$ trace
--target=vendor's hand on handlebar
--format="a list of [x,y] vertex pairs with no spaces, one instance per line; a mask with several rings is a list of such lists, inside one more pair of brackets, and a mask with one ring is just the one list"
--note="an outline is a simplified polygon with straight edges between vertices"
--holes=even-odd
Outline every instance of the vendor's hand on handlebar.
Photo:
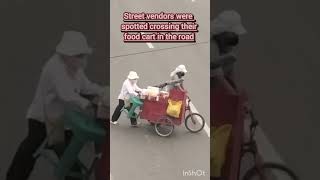
[[168,85],[167,84],[167,83],[165,83],[158,85],[159,88],[163,88]]

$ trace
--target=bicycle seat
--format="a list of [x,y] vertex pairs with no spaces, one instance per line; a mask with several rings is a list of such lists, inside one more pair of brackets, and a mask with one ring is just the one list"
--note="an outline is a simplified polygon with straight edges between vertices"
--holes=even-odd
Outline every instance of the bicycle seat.
[[129,100],[133,103],[134,106],[140,106],[144,103],[137,97],[133,97]]
[[84,113],[78,111],[70,110],[71,111],[66,111],[64,115],[64,119],[66,120],[66,126],[70,127],[73,131],[75,136],[77,136],[84,140],[88,140],[89,141],[91,140],[97,142],[101,142],[105,136],[105,131],[103,127],[96,122],[94,118]]

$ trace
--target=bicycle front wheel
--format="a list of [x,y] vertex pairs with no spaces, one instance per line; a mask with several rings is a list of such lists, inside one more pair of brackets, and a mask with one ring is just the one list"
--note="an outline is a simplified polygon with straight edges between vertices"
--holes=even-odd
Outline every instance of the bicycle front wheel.
[[254,167],[247,171],[244,176],[242,180],[299,180],[295,173],[291,170],[285,166],[280,164],[274,163],[264,163],[260,168],[256,167]]
[[196,113],[192,113],[188,115],[185,120],[185,125],[188,130],[193,133],[196,133],[200,131],[204,128],[205,124],[205,120],[204,120],[203,116],[199,115],[201,114]]

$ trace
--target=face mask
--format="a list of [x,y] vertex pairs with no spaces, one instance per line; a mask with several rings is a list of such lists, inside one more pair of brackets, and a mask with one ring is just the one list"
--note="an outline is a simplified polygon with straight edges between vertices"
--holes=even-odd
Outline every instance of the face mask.
[[215,35],[213,38],[217,43],[221,54],[227,53],[233,50],[234,47],[238,45],[239,41],[239,37],[236,33],[230,32],[224,32],[218,35]]
[[178,72],[177,75],[180,79],[182,77],[186,74],[183,72]]
[[133,84],[136,84],[137,82],[137,80],[131,80],[129,81]]
[[78,71],[81,67],[81,64],[79,60],[77,59],[72,58],[74,57],[63,57],[64,59],[64,61],[69,70],[73,73]]

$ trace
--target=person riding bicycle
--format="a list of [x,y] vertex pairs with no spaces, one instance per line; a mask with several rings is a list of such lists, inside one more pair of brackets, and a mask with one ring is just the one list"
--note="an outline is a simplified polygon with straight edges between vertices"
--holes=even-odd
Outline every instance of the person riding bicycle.
[[[138,74],[136,72],[132,71],[130,71],[128,76],[127,77],[127,78],[123,83],[121,91],[118,97],[119,102],[113,113],[110,123],[115,125],[118,124],[118,120],[121,114],[121,111],[122,109],[132,96],[138,96],[138,93],[142,92],[142,89],[138,87],[137,83],[139,78]],[[137,120],[134,118],[130,118],[132,127],[133,126],[137,126]]]
[[211,23],[211,40],[210,53],[211,51],[210,64],[211,87],[215,87],[220,84],[229,94],[237,94],[237,86],[235,85],[234,72],[234,64],[236,60],[236,57],[233,52],[234,48],[238,45],[239,41],[239,36],[247,33],[246,29],[242,26],[241,17],[235,10],[231,10],[221,12]]
[[[88,46],[86,38],[82,33],[74,31],[65,31],[60,42],[57,46],[54,54],[43,67],[35,96],[31,104],[27,113],[29,131],[27,136],[20,145],[8,170],[6,178],[8,180],[26,180],[29,178],[37,159],[33,155],[40,146],[52,128],[59,123],[67,104],[70,104],[78,106],[83,110],[93,109],[93,104],[88,100],[80,95],[81,93],[88,94],[94,94],[103,96],[106,92],[105,89],[97,84],[90,82],[84,72],[87,56],[92,53],[92,49]],[[64,142],[68,142],[71,138],[72,133],[67,131],[67,137]],[[58,151],[55,152],[60,156],[64,152]],[[64,129],[62,126],[62,137],[64,137]],[[66,177],[66,179],[73,179],[75,178]]]

